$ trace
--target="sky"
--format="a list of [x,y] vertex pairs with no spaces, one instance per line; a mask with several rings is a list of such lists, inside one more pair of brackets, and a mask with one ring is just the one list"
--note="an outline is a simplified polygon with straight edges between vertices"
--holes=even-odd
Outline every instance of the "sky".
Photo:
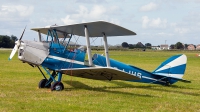
[[[135,44],[138,42],[146,43],[150,43],[155,46],[163,44],[176,44],[177,42],[181,42],[185,44],[193,44],[195,45],[200,44],[200,0],[0,0],[0,35],[6,35],[10,36],[13,35],[19,38],[21,35],[26,25],[27,27],[22,40],[37,40],[38,36],[37,32],[30,30],[32,28],[43,27],[56,24],[57,25],[66,25],[78,23],[98,21],[101,20],[113,23],[119,25],[128,29],[135,32],[137,35],[133,36],[121,37],[109,37],[107,42],[111,45],[115,45],[123,43],[121,42],[126,42],[129,44]],[[98,38],[91,40],[92,45],[101,45],[102,36]],[[78,43],[81,44],[85,44],[85,38],[76,37],[79,38]],[[46,38],[46,36],[44,35],[41,37]]]

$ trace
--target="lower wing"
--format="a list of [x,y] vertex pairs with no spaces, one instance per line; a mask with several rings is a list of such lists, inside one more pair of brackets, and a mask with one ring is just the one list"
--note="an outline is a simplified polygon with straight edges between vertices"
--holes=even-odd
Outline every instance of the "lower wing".
[[103,80],[139,80],[140,78],[131,74],[128,73],[114,68],[104,67],[90,67],[88,68],[78,68],[64,69],[56,70],[58,71],[64,74],[65,74],[78,77],[86,78],[90,79]]

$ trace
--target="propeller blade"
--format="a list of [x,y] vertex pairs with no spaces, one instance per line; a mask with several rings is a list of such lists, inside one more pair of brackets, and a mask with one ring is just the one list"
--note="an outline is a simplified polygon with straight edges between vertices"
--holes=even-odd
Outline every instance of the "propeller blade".
[[25,31],[26,27],[25,25],[25,28],[19,40],[21,40]]
[[11,60],[13,56],[14,56],[17,51],[18,47],[19,46],[15,45],[10,55],[9,60]]
[[10,61],[15,54],[20,46],[22,37],[23,37],[26,27],[25,25],[25,28],[20,38],[20,39],[15,42],[15,45],[10,55],[9,59]]

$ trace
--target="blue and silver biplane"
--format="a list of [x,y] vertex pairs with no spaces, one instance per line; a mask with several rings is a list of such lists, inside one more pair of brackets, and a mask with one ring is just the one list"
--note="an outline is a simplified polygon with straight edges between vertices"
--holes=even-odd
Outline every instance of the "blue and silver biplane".
[[[55,25],[46,27],[38,28],[31,29],[38,32],[38,42],[34,41],[26,41],[22,39],[25,29],[24,30],[19,40],[15,41],[15,46],[12,51],[10,55],[9,60],[13,57],[18,49],[18,57],[22,62],[27,63],[39,69],[44,78],[39,83],[39,88],[51,88],[51,90],[55,90],[59,91],[65,89],[63,84],[61,81],[63,73],[64,74],[85,78],[100,80],[123,80],[128,81],[148,83],[165,85],[169,85],[173,84],[178,81],[191,82],[183,79],[182,80],[185,70],[187,61],[187,57],[183,54],[177,55],[171,57],[165,61],[152,72],[150,72],[134,66],[125,64],[123,63],[109,58],[109,53],[108,48],[107,37],[112,36],[125,36],[136,35],[136,33],[120,26],[110,23],[102,21],[96,21],[98,22],[93,22],[77,24],[60,26]],[[99,54],[95,54],[92,56],[91,52],[90,37],[103,37],[105,53],[105,57]],[[79,48],[73,51],[68,50],[70,40],[73,38],[73,35],[81,36],[86,38],[86,44],[87,50]],[[41,33],[47,35],[46,41],[42,41]],[[41,69],[41,68],[43,68],[49,76],[47,79]],[[88,60],[85,59],[87,53]],[[68,40],[66,44],[66,39]]]

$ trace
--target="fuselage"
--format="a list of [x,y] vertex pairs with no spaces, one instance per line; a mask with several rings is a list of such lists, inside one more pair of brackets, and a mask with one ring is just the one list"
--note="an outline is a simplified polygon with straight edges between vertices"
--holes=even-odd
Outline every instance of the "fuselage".
[[[90,67],[85,59],[86,53],[86,51],[82,49],[68,50],[62,44],[56,43],[50,42],[52,43],[44,42],[24,41],[24,43],[20,46],[19,50],[18,57],[21,61],[26,62],[33,65],[39,66],[43,66],[51,70],[55,70],[73,68],[83,68]],[[125,64],[121,62],[111,59],[110,60],[110,66],[114,68],[118,69],[132,75],[136,76],[140,78],[140,80],[127,80],[130,81],[137,82],[150,83],[166,85],[166,81],[160,76],[155,75],[152,73],[134,66]],[[95,67],[106,67],[106,59],[105,57],[98,54],[94,54],[92,58],[94,68]]]

